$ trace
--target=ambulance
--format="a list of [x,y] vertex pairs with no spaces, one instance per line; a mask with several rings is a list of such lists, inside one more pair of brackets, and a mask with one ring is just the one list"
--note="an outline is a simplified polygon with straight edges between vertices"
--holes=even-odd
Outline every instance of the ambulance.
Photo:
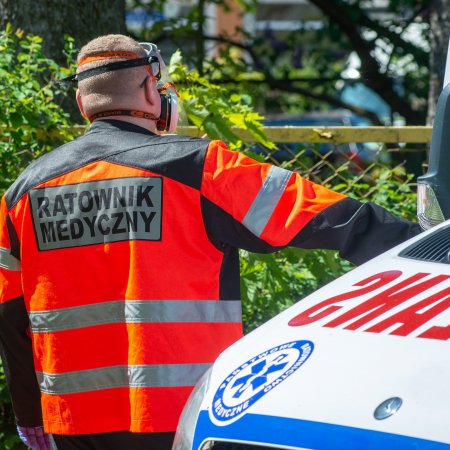
[[340,450],[381,449],[408,450],[450,450],[450,219],[450,189],[450,127],[444,124],[450,124],[450,86],[447,82],[439,99],[433,131],[428,172],[418,182],[418,216],[425,232],[377,257],[318,290],[244,337],[222,353],[197,384],[183,412],[176,435],[173,450],[335,449]]

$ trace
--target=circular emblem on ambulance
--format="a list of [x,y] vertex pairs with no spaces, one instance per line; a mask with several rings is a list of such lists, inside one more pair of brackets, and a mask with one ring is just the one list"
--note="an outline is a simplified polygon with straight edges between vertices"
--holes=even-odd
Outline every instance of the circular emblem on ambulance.
[[286,379],[302,366],[312,353],[314,346],[311,341],[294,341],[279,345],[261,353],[242,364],[228,375],[223,381],[214,396],[211,411],[214,418],[222,423],[231,421],[243,415],[248,408]]

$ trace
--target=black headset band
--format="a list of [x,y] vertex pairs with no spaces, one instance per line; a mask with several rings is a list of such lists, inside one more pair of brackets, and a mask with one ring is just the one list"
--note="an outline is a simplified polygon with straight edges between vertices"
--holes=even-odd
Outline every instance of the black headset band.
[[143,58],[121,61],[114,62],[104,65],[83,71],[76,74],[71,75],[56,82],[57,85],[75,84],[80,81],[100,74],[114,71],[124,69],[136,67],[146,65],[150,65],[153,58],[156,60],[156,57],[143,57]]

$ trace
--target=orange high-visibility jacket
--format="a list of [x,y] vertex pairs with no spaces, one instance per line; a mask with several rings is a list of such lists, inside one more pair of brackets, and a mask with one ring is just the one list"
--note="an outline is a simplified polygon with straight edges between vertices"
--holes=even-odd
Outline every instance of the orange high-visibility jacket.
[[262,164],[229,149],[221,142],[174,136],[158,136],[124,121],[95,121],[87,134],[40,158],[28,167],[2,199],[0,222],[0,338],[3,359],[18,423],[25,426],[44,425],[47,432],[57,434],[80,434],[127,430],[138,432],[173,431],[192,386],[223,350],[242,335],[237,248],[267,253],[288,245],[339,249],[344,257],[359,263],[418,232],[416,226],[392,217],[379,207],[358,202],[305,180],[298,174],[267,164]]

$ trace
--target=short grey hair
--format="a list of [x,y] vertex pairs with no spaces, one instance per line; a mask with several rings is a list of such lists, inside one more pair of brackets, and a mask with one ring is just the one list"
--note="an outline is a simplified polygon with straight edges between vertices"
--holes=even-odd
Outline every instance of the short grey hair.
[[[83,80],[78,83],[78,87],[83,100],[83,105],[85,110],[88,115],[101,111],[116,107],[125,108],[124,102],[129,101],[140,88],[145,77],[145,67],[137,67],[133,68],[125,69],[100,74]],[[118,34],[110,34],[95,38],[82,47],[78,55],[77,60],[78,65],[77,74],[85,70],[111,63],[112,59],[107,58],[99,60],[87,62],[80,65],[84,58],[105,52],[115,52],[115,51],[136,53],[139,56],[145,57],[146,53],[139,43],[130,37]],[[122,59],[114,59],[114,61],[119,61]]]

